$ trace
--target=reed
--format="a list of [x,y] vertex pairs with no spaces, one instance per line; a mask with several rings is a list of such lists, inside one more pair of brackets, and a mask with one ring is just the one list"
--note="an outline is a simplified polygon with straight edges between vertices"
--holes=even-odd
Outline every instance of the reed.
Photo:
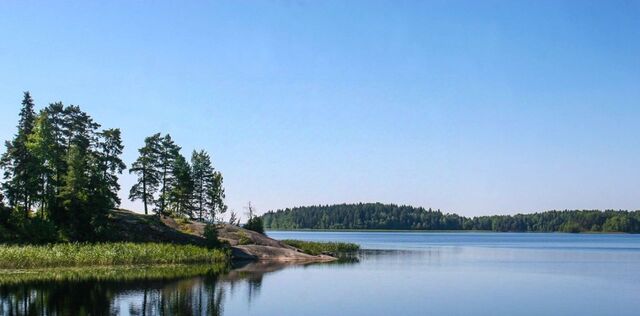
[[308,254],[315,255],[330,253],[330,254],[343,253],[354,252],[359,250],[359,245],[353,243],[335,242],[315,242],[311,241],[291,240],[283,240],[280,241],[288,245],[299,249]]
[[35,245],[0,245],[0,268],[7,269],[19,269],[57,267],[108,266],[117,265],[164,264],[220,263],[229,261],[230,256],[228,251],[219,249],[209,249],[192,245],[163,244],[159,243],[137,243],[119,242],[117,243],[99,243],[95,244],[77,243],[64,243],[39,246]]

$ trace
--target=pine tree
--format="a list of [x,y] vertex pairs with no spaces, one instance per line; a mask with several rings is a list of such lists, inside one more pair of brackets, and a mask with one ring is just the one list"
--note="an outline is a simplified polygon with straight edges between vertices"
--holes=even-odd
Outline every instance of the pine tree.
[[161,214],[165,214],[165,213],[169,199],[170,190],[175,180],[173,178],[173,169],[176,158],[179,155],[180,147],[176,145],[169,134],[168,134],[161,138],[160,144],[160,149],[158,159],[158,166],[160,170],[161,177],[160,178],[160,195],[156,204],[159,208],[158,212]]
[[148,205],[152,205],[154,202],[154,196],[158,189],[160,182],[161,173],[157,166],[159,160],[161,141],[160,132],[149,137],[145,138],[145,146],[138,150],[140,156],[138,158],[133,164],[129,172],[138,175],[138,182],[131,187],[129,197],[132,201],[139,199],[143,201],[145,214],[148,214]]
[[63,131],[65,127],[64,120],[65,113],[64,106],[61,102],[57,102],[51,104],[44,110],[47,114],[51,129],[54,141],[53,151],[52,155],[54,159],[55,169],[55,176],[56,190],[59,190],[62,182],[62,178],[66,171],[66,160],[65,149],[67,145],[67,142],[64,138],[64,133]]
[[71,146],[74,145],[81,151],[87,151],[96,140],[95,135],[96,130],[101,126],[94,122],[92,118],[88,114],[84,112],[77,106],[71,105],[72,106],[65,107],[63,111],[62,130],[63,137],[65,138],[67,145],[67,152],[69,151]]
[[43,110],[47,115],[49,121],[54,142],[51,154],[53,160],[54,174],[52,181],[53,191],[53,195],[47,206],[47,213],[54,222],[60,223],[65,216],[64,210],[60,196],[61,190],[64,185],[64,178],[67,172],[67,159],[69,142],[65,136],[68,132],[66,131],[67,127],[67,111],[61,102],[57,102],[49,104],[49,106]]
[[37,195],[38,185],[37,177],[33,173],[35,165],[34,159],[27,147],[28,137],[32,133],[36,116],[34,109],[34,102],[29,92],[24,92],[24,97],[22,103],[22,108],[19,115],[19,123],[17,127],[18,131],[13,140],[6,143],[6,151],[0,160],[1,167],[5,170],[3,188],[8,199],[11,207],[21,207],[26,217],[29,216],[32,200]]
[[122,144],[120,129],[107,129],[97,134],[100,140],[98,144],[97,153],[97,159],[101,186],[103,190],[102,194],[107,198],[109,209],[120,205],[120,200],[117,194],[120,189],[118,182],[118,175],[122,173],[126,166],[119,156],[122,154],[124,146]]
[[192,172],[190,166],[183,155],[179,154],[174,159],[172,170],[173,173],[171,179],[169,194],[169,201],[175,214],[183,215],[188,217],[192,217],[191,209],[192,211],[191,203],[193,196],[194,183],[192,177]]
[[208,202],[207,207],[210,211],[210,215],[213,220],[215,220],[217,214],[223,215],[227,211],[227,207],[225,203],[225,191],[223,185],[223,179],[222,174],[218,171],[214,171],[210,179],[210,183],[207,185],[207,189],[206,193]]
[[199,151],[193,151],[191,159],[193,182],[194,180],[194,208],[199,219],[202,220],[206,217],[211,214],[211,199],[208,193],[212,181],[213,173],[213,169],[209,155],[203,150]]

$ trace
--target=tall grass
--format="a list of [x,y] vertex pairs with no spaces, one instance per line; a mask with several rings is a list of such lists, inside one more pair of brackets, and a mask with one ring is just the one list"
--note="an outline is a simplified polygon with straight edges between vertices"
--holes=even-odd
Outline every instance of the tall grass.
[[162,264],[218,263],[229,261],[229,255],[227,251],[216,249],[211,249],[190,245],[183,245],[152,243],[142,243],[144,244],[122,242],[118,243],[85,244],[81,243],[65,243],[40,246],[30,245],[0,245],[0,268],[9,269],[41,268],[48,267],[108,266],[115,265]]
[[308,254],[315,255],[326,253],[333,253],[331,254],[340,253],[354,252],[360,249],[359,245],[353,243],[333,242],[318,242],[295,240],[282,240],[282,242],[288,245],[299,249]]
[[231,265],[227,263],[209,263],[207,264],[156,265],[140,265],[78,267],[46,268],[22,269],[14,269],[0,270],[0,289],[4,286],[35,282],[68,282],[91,281],[107,281],[122,282],[146,280],[167,280],[190,277],[209,275],[218,275],[230,271]]

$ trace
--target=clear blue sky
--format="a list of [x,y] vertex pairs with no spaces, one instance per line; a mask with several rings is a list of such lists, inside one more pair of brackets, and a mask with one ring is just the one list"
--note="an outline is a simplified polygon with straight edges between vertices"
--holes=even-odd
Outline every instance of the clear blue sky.
[[[199,1],[11,1],[0,1],[0,139],[9,139],[15,131],[22,92],[30,89],[39,107],[55,101],[79,105],[105,127],[121,127],[126,147],[124,159],[130,165],[145,137],[156,132],[170,133],[188,156],[195,147],[211,152],[216,168],[224,173],[228,205],[239,212],[249,200],[261,211],[301,205],[375,201],[431,207],[467,215],[525,212],[550,209],[587,208],[640,209],[640,1],[290,1],[217,1],[209,5]],[[121,178],[124,207],[137,208],[140,204],[128,202],[125,195],[134,179],[127,174]]]

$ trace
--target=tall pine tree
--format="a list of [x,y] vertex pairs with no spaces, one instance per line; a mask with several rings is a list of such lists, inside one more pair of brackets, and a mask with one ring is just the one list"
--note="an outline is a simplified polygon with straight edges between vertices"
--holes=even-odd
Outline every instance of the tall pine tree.
[[145,214],[148,214],[148,206],[154,204],[154,196],[158,190],[160,183],[161,175],[158,164],[161,147],[161,139],[160,132],[149,137],[145,138],[145,145],[138,150],[139,156],[132,166],[129,172],[134,173],[138,176],[138,181],[132,187],[130,191],[129,198],[133,201],[138,200],[142,200],[144,207]]
[[174,184],[175,180],[173,174],[174,163],[179,154],[181,148],[174,142],[169,134],[168,134],[160,139],[160,149],[158,157],[158,165],[160,172],[160,194],[156,203],[156,205],[160,214],[165,214],[168,204],[170,198],[171,188]]
[[215,220],[217,214],[223,215],[227,210],[227,206],[225,203],[225,191],[223,185],[223,179],[222,174],[218,171],[214,171],[212,176],[210,180],[210,184],[207,187],[207,197],[208,202],[207,206],[210,210],[212,220]]
[[191,166],[189,165],[184,156],[178,153],[173,162],[172,173],[169,195],[169,201],[174,214],[190,217],[193,217],[191,203],[193,195],[194,183],[192,176]]
[[197,216],[200,220],[204,220],[207,216],[211,214],[210,204],[211,200],[208,191],[210,184],[212,183],[213,169],[209,155],[203,150],[199,151],[193,151],[191,159],[192,172],[194,183],[194,192],[193,196],[194,200],[193,205]]

